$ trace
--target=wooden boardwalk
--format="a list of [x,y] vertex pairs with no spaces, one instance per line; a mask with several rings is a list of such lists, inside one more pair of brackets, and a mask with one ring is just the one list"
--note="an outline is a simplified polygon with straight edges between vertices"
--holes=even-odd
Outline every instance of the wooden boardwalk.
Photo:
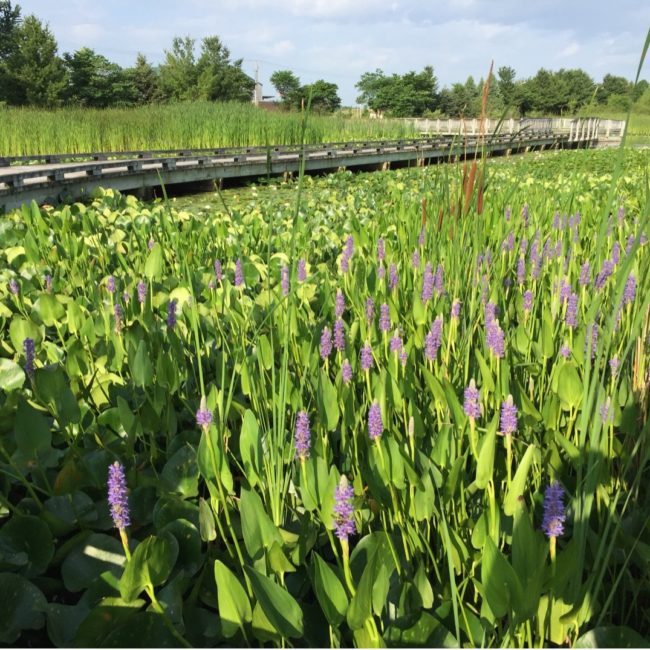
[[[69,202],[87,197],[98,187],[109,187],[122,191],[141,192],[143,196],[164,184],[173,188],[180,185],[208,189],[221,179],[242,179],[298,173],[303,154],[300,146],[277,146],[187,150],[122,152],[18,157],[0,157],[0,210],[8,211],[33,200],[39,203]],[[370,170],[399,166],[414,166],[484,155],[500,155],[540,149],[590,147],[598,145],[592,132],[582,134],[580,138],[547,130],[530,130],[484,137],[443,135],[409,140],[334,143],[306,146],[304,150],[304,166],[307,173],[323,173],[344,168]]]

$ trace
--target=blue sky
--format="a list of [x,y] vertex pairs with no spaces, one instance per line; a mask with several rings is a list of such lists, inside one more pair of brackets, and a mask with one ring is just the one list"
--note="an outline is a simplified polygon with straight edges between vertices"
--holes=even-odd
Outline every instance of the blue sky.
[[[432,64],[441,87],[474,75],[475,79],[486,75],[492,58],[496,67],[510,64],[521,78],[533,75],[540,66],[550,69],[581,67],[598,81],[608,72],[633,79],[650,20],[650,3],[646,0],[464,0],[387,0],[157,0],[119,0],[99,2],[91,0],[17,0],[25,15],[32,13],[51,25],[62,53],[87,46],[125,67],[132,64],[139,50],[153,63],[161,62],[175,35],[189,35],[197,39],[216,33],[230,49],[233,58],[244,58],[244,68],[252,77],[258,64],[265,95],[275,93],[268,79],[275,69],[292,69],[305,84],[320,78],[337,83],[344,105],[354,105],[358,93],[354,87],[363,72],[381,68],[387,73],[401,73]],[[643,77],[648,78],[648,61]]]

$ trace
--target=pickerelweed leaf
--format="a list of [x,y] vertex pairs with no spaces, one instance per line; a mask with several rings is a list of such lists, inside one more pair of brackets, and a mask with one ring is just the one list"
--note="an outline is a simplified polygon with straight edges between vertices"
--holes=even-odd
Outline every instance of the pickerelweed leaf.
[[244,589],[235,574],[217,559],[214,564],[214,571],[217,590],[219,615],[221,620],[221,627],[225,638],[232,638],[240,629],[244,634],[246,624],[252,621],[252,612],[249,599]]

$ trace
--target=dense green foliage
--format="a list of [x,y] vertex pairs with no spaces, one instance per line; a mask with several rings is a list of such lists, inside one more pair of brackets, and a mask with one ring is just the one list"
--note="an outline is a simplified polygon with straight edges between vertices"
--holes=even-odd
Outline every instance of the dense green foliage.
[[[134,108],[108,109],[70,108],[54,110],[40,110],[29,108],[0,108],[0,151],[6,155],[29,155],[60,152],[67,153],[98,151],[115,151],[195,148],[279,144],[295,144],[300,142],[302,115],[297,113],[269,112],[248,104],[224,102],[184,102],[166,105],[156,104]],[[414,137],[418,135],[411,124],[390,120],[377,120],[315,115],[310,117],[307,138],[309,142],[338,142],[363,139]]]
[[338,89],[337,85],[321,79],[311,84],[301,85],[300,79],[289,70],[279,70],[272,74],[270,80],[281,99],[281,105],[286,109],[297,109],[301,110],[311,102],[312,111],[318,112],[332,112],[341,107],[341,100],[338,94]]
[[[650,521],[648,392],[650,287],[648,153],[621,151],[559,153],[490,162],[475,172],[459,165],[361,175],[339,174],[293,186],[229,193],[219,209],[201,202],[183,209],[101,191],[90,204],[41,209],[34,205],[0,218],[0,644],[69,647],[118,646],[442,646],[645,645],[650,635],[648,564]],[[116,532],[106,502],[107,471],[115,461],[125,466],[131,524]],[[542,532],[544,491],[553,480],[563,485],[566,520],[561,533],[548,540]],[[477,416],[467,416],[463,393],[473,379],[479,392]],[[345,475],[352,491],[351,518],[335,494]],[[308,420],[308,452],[293,439],[301,411]],[[322,350],[324,328],[342,330],[338,351]],[[503,332],[504,355],[493,353],[487,332]],[[504,402],[517,408],[514,429],[504,424]],[[577,298],[574,326],[570,324],[566,286]],[[371,347],[371,367],[362,371],[360,352]],[[436,322],[441,328],[438,348],[428,338]]]

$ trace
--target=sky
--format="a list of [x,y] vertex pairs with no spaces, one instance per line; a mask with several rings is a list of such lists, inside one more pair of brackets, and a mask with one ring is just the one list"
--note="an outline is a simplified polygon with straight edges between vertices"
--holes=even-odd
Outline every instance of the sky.
[[[471,74],[476,80],[487,75],[492,59],[495,71],[504,64],[515,68],[518,79],[532,76],[541,67],[553,69],[582,67],[598,82],[607,72],[634,79],[650,21],[650,2],[644,0],[444,0],[269,0],[103,0],[13,0],[22,7],[23,16],[33,14],[48,23],[58,42],[60,54],[87,46],[122,66],[131,66],[140,51],[154,64],[162,62],[174,36],[191,36],[199,42],[205,36],[218,35],[230,51],[233,59],[243,58],[243,69],[254,78],[257,68],[265,96],[276,94],[268,78],[276,70],[291,69],[305,85],[321,78],[337,84],[344,105],[355,105],[358,92],[354,87],[363,73],[380,68],[387,74],[402,73],[432,65],[441,87],[465,80]],[[648,60],[642,78],[650,78]]]

